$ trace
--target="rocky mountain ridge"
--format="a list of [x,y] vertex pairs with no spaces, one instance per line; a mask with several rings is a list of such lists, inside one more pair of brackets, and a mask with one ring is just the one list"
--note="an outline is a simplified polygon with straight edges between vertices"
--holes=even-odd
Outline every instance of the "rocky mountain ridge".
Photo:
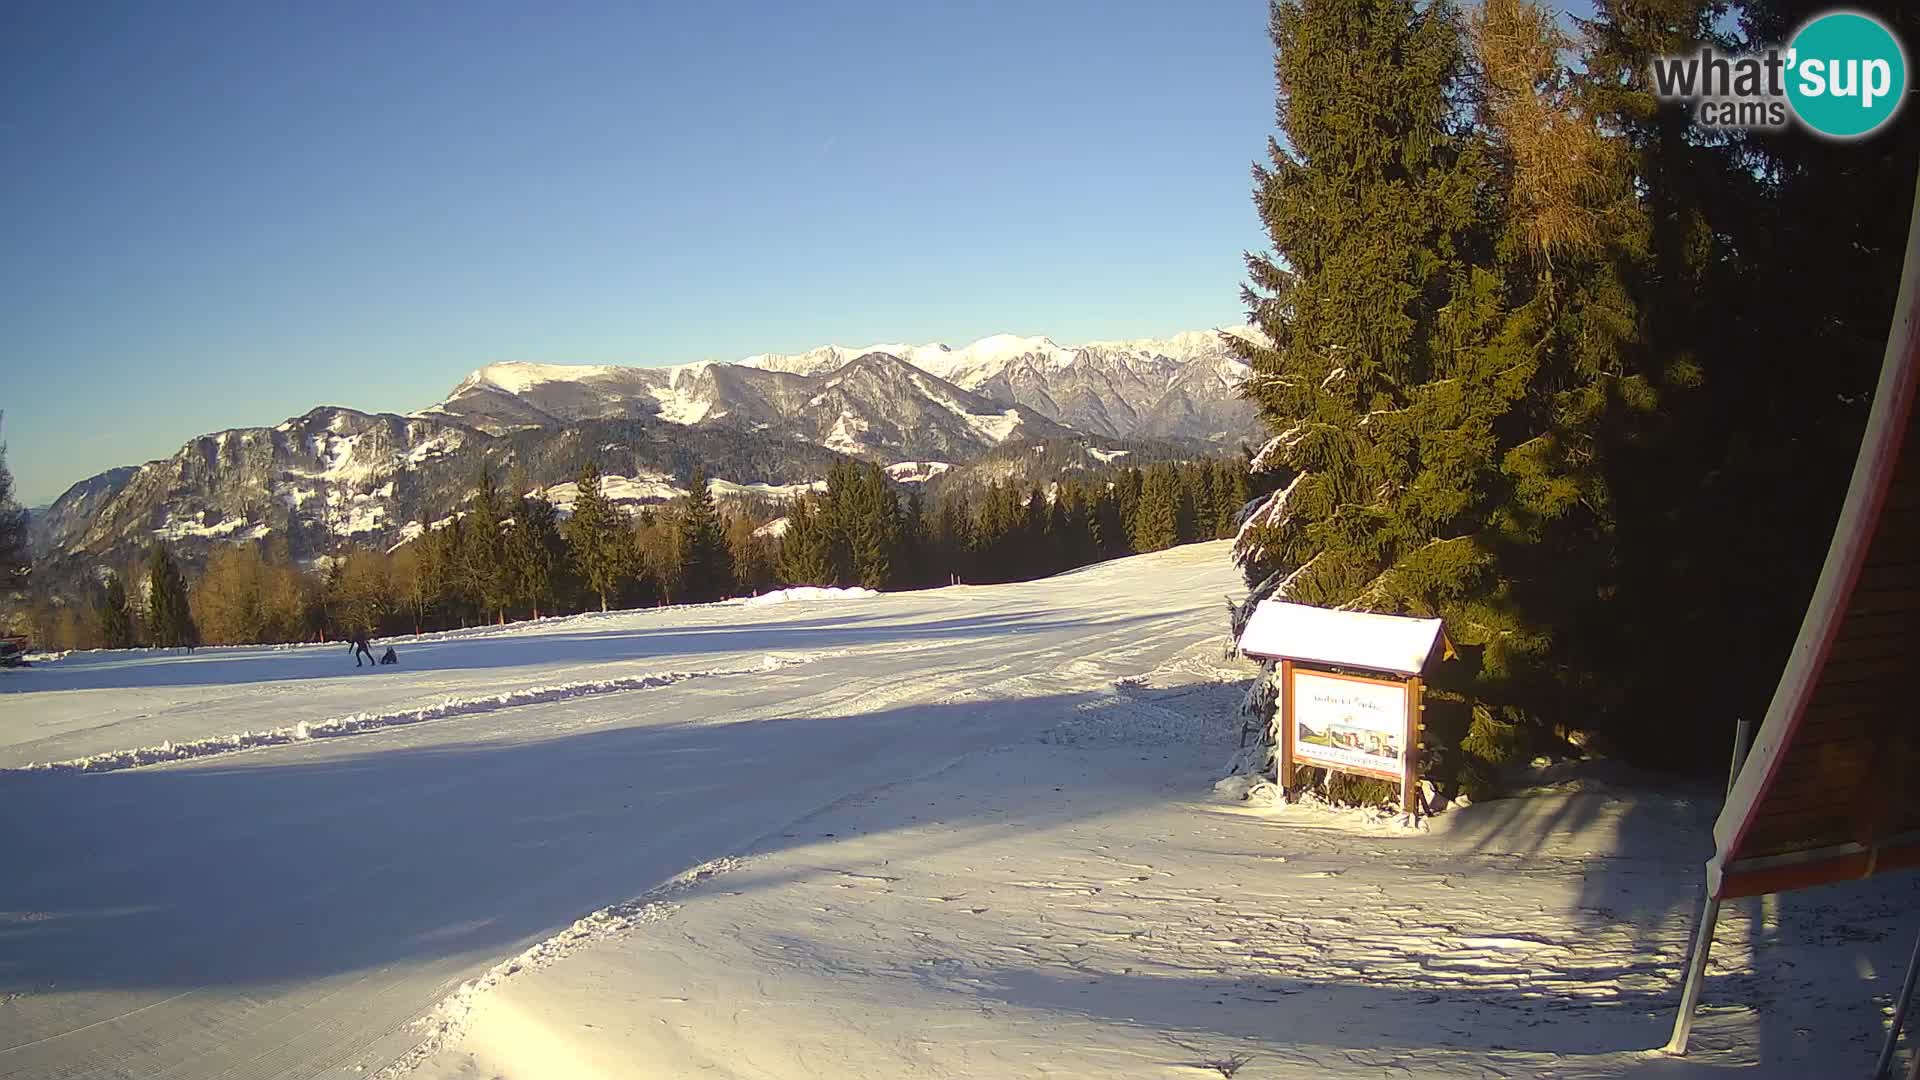
[[500,363],[474,371],[442,401],[406,416],[325,406],[271,427],[237,428],[196,437],[169,458],[105,472],[79,482],[36,517],[34,532],[44,558],[73,567],[126,560],[156,537],[177,544],[190,559],[215,544],[277,535],[296,558],[322,554],[342,540],[392,546],[455,510],[482,464],[548,490],[569,483],[588,460],[633,484],[635,507],[678,491],[696,464],[718,480],[721,495],[763,496],[816,481],[834,460],[852,457],[915,468],[895,471],[905,483],[924,472],[965,465],[1004,445],[1084,441],[1098,462],[1102,440],[1140,440],[1198,451],[1231,447],[1254,434],[1253,410],[1236,396],[1245,368],[1212,331],[1165,339],[1062,347],[1045,338],[989,337],[965,346],[822,347],[802,354],[652,368]]

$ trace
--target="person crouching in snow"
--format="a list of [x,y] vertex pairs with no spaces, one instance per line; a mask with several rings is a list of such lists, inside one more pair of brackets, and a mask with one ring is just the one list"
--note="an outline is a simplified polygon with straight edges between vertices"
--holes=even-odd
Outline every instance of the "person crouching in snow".
[[352,639],[353,654],[356,668],[361,667],[360,655],[364,653],[370,666],[374,665],[375,658],[371,651],[367,633],[363,631],[356,631]]

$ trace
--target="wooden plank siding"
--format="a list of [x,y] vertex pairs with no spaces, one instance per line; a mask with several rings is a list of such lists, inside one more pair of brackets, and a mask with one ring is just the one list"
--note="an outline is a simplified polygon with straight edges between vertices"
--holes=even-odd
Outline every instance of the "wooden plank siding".
[[1872,409],[1846,500],[1818,586],[1773,700],[1714,830],[1718,853],[1708,865],[1709,889],[1719,899],[1749,896],[1920,866],[1920,466],[1920,411],[1915,408],[1916,385],[1920,385],[1920,219],[1911,223],[1900,296]]

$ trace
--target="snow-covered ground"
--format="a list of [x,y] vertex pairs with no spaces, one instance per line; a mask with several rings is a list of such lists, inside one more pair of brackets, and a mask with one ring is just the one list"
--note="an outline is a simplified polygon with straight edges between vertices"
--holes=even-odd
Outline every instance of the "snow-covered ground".
[[[1664,1056],[1712,817],[1714,793],[1584,782],[1453,812],[1412,830],[1369,812],[1247,805],[1208,788],[1232,742],[1238,676],[1208,643],[1114,690],[1069,704],[1036,739],[971,755],[938,772],[838,802],[731,858],[536,953],[515,958],[439,1013],[421,1080],[625,1077],[1291,1077],[1801,1077],[1866,1075],[1900,979],[1920,887],[1911,877],[1743,902],[1724,909],[1703,1009],[1687,1059]],[[985,694],[977,707],[1025,711],[1019,694]]]
[[[1664,1039],[1715,798],[1626,788],[1483,803],[1409,833],[1355,815],[1247,806],[1210,789],[1234,739],[1230,711],[1247,670],[1221,661],[1222,595],[1238,589],[1221,542],[1119,561],[1024,585],[585,616],[399,642],[402,667],[354,671],[344,646],[66,657],[0,680],[0,1077],[492,1077],[1215,1076],[1248,1057],[1240,1077],[1705,1074],[1761,1062],[1762,1077],[1863,1073],[1899,977],[1917,894],[1911,879],[1870,883],[1730,906],[1690,1059],[1645,1054]],[[170,743],[196,747],[187,759],[130,769],[128,751]],[[224,736],[292,729],[306,735],[253,746]],[[104,771],[26,770],[28,764],[89,761]]]

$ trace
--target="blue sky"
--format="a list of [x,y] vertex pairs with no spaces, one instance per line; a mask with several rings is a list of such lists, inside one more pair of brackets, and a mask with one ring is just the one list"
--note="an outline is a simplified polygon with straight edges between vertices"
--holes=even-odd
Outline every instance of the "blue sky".
[[965,340],[1002,330],[1077,340],[1151,335],[1239,320],[1240,252],[1262,242],[1249,197],[1249,168],[1273,125],[1264,0],[1151,3],[532,4],[528,3],[92,4],[15,0],[0,9],[0,360],[4,439],[23,502],[40,505],[94,471],[167,455],[199,432],[278,421],[321,403],[402,412],[434,402],[471,369],[498,360],[653,364],[873,340]]

